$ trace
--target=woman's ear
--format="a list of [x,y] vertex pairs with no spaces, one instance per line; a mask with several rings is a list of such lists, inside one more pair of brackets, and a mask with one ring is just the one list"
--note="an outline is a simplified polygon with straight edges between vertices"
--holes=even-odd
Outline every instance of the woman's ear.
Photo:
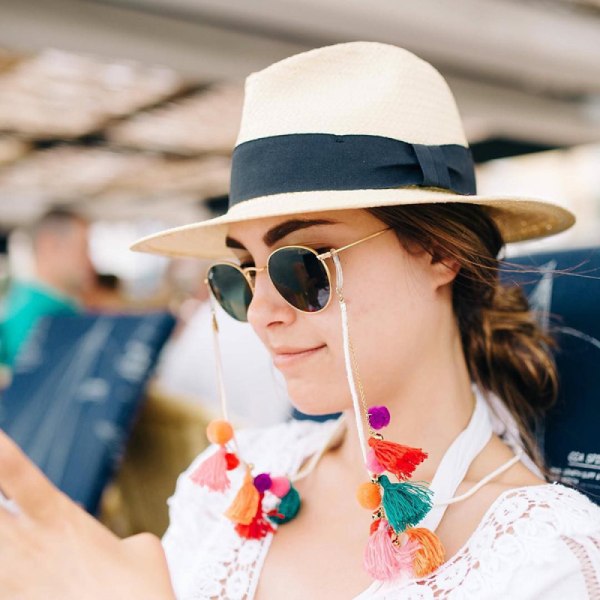
[[444,285],[453,281],[457,275],[460,269],[460,264],[458,260],[450,256],[444,256],[435,248],[431,256],[431,266],[435,280],[438,286]]

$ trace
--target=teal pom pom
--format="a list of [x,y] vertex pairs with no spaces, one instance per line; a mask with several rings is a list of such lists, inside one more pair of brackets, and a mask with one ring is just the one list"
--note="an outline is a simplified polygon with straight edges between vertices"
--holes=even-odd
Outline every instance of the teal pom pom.
[[289,491],[281,500],[276,510],[270,512],[268,518],[273,522],[279,524],[283,524],[295,518],[299,511],[301,504],[300,496],[297,490],[292,485]]
[[433,492],[428,488],[422,485],[407,482],[395,483],[390,482],[387,476],[381,475],[378,479],[384,490],[382,502],[388,521],[396,533],[400,533],[408,527],[416,526],[432,508],[432,500]]

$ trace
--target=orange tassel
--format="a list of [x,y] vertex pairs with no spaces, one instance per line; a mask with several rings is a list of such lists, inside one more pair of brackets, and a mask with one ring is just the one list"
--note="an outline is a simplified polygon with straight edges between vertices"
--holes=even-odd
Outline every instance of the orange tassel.
[[435,533],[428,529],[424,528],[408,528],[405,532],[408,536],[410,540],[419,545],[414,555],[413,568],[414,572],[417,577],[423,577],[428,575],[434,571],[443,564],[445,557],[445,551],[441,541]]
[[248,539],[263,539],[267,534],[275,531],[270,522],[264,518],[262,505],[262,501],[264,494],[260,494],[259,497],[258,509],[252,521],[248,524],[236,523],[235,528],[236,532],[242,537]]
[[389,472],[394,474],[400,480],[406,480],[411,476],[415,469],[428,455],[420,449],[403,446],[399,444],[371,437],[368,441],[370,447],[372,448],[378,462]]
[[239,524],[248,525],[252,522],[260,506],[260,494],[254,485],[252,476],[249,468],[247,468],[244,482],[232,503],[225,513],[226,517]]
[[196,484],[217,492],[223,492],[229,489],[230,483],[226,473],[227,469],[226,450],[222,445],[218,450],[202,462],[191,475],[190,478]]

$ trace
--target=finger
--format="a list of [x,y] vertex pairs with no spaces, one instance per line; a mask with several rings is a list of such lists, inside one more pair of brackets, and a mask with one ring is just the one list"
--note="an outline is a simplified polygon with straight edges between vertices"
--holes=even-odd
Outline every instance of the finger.
[[131,559],[143,566],[143,571],[147,573],[151,573],[153,593],[152,598],[163,600],[167,598],[175,600],[175,596],[171,581],[166,558],[160,539],[154,535],[149,533],[142,533],[126,538],[121,541],[122,546]]
[[51,510],[51,506],[57,503],[58,499],[62,496],[39,469],[4,432],[0,430],[0,486],[8,498],[14,502],[21,510],[33,518],[42,516]]
[[0,488],[0,509],[3,509],[9,513],[15,515],[15,516],[20,514],[20,510],[18,506],[15,501],[11,499],[6,497],[2,490]]
[[[22,529],[22,512],[13,500],[7,499],[0,489],[0,564],[5,565],[4,559],[7,549],[14,555],[16,545],[20,544],[22,540],[21,535]],[[1,578],[1,568],[0,570],[0,580]]]
[[122,539],[121,543],[128,553],[137,557],[144,557],[148,560],[153,560],[162,561],[164,557],[164,552],[159,538],[153,534],[146,532],[144,532]]

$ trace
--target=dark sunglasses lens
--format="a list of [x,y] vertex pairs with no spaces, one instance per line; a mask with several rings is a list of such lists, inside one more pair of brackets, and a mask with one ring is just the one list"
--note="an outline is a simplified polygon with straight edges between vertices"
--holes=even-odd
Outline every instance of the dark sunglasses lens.
[[252,292],[247,280],[241,272],[233,266],[225,264],[218,264],[211,267],[208,272],[207,279],[213,294],[220,305],[230,316],[239,321],[247,322],[247,312],[252,296]]
[[269,275],[274,285],[281,295],[294,307],[305,312],[315,312],[321,310],[327,305],[330,295],[330,283],[325,266],[311,250],[295,247],[279,249],[270,256],[268,267]]

